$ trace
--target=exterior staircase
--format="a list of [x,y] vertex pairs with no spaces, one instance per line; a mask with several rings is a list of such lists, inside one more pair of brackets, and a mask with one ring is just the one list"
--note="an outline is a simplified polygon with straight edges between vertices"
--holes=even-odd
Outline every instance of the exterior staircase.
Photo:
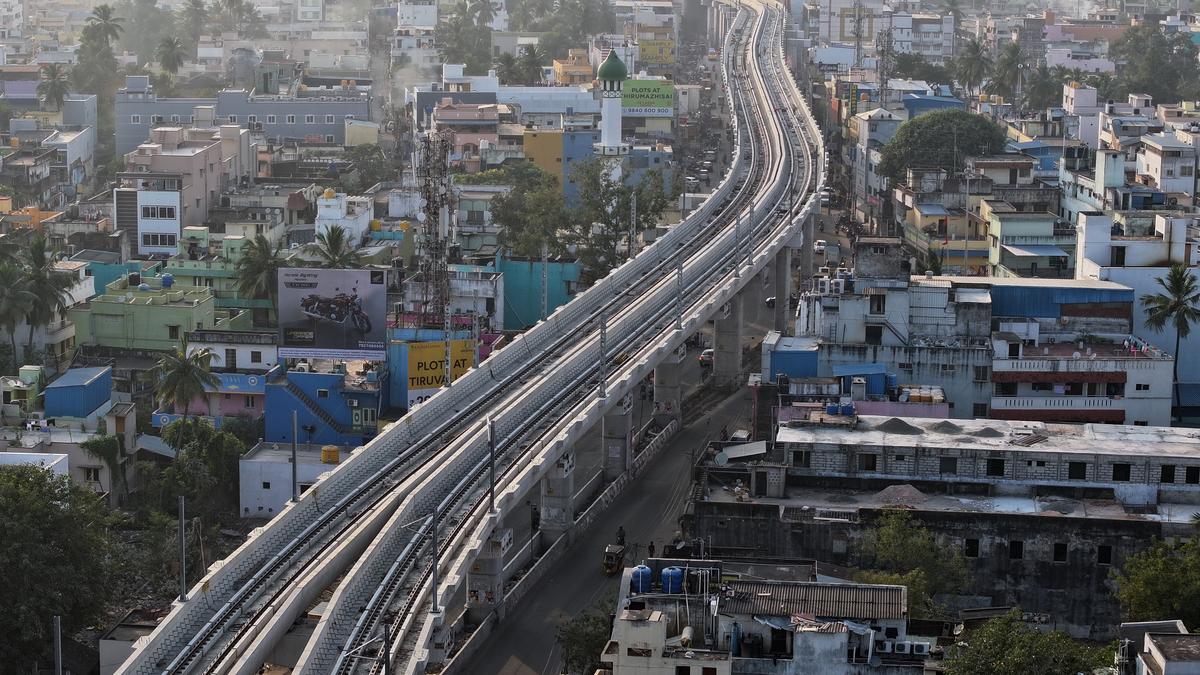
[[352,431],[351,427],[336,420],[301,389],[291,381],[285,379],[287,391],[292,394],[295,398],[305,405],[308,409],[328,426],[342,434],[347,434]]

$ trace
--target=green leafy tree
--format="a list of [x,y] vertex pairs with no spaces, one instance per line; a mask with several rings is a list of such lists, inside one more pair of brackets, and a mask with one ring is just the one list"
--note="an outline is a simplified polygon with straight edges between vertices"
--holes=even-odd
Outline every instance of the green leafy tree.
[[21,268],[15,264],[3,261],[0,265],[0,326],[8,333],[13,357],[17,354],[16,337],[17,326],[25,317],[32,306],[37,300],[25,285],[25,279]]
[[174,495],[184,495],[192,512],[213,519],[237,509],[238,461],[247,448],[243,441],[231,432],[216,429],[206,421],[176,420],[163,429],[162,436],[165,442],[177,449],[176,459],[163,473],[165,491],[170,499]]
[[908,167],[942,168],[953,174],[961,171],[966,157],[984,155],[1000,151],[1004,146],[1005,137],[1001,128],[986,118],[963,110],[957,109],[939,111],[922,115],[907,121],[899,127],[893,139],[885,146],[878,172],[889,177],[897,184],[903,183]]
[[0,468],[0,556],[0,566],[4,571],[4,583],[0,584],[0,600],[7,608],[0,621],[5,637],[0,643],[0,655],[6,672],[35,672],[35,666],[50,663],[52,616],[62,615],[63,630],[68,636],[99,621],[113,589],[110,580],[115,547],[109,531],[116,518],[98,495],[37,466],[7,466]]
[[215,354],[210,348],[190,349],[186,336],[175,349],[162,355],[149,373],[150,380],[154,383],[157,402],[164,407],[170,406],[176,413],[181,412],[184,423],[188,421],[192,403],[205,395],[207,391],[219,386],[219,378],[211,372],[211,365]]
[[971,39],[964,44],[959,55],[955,61],[956,75],[962,85],[970,92],[978,94],[982,85],[991,71],[993,62],[987,46],[978,39]]
[[878,521],[859,545],[855,553],[866,570],[859,575],[860,580],[869,583],[892,583],[909,587],[909,605],[914,616],[934,616],[941,613],[932,598],[937,594],[957,592],[965,586],[967,575],[966,562],[961,553],[939,543],[932,533],[915,521],[905,510],[888,510]]
[[556,629],[555,637],[563,653],[563,672],[574,674],[591,674],[601,666],[599,658],[611,635],[609,612],[601,607],[581,612],[572,617],[561,620]]
[[1042,110],[1057,104],[1061,100],[1063,80],[1061,78],[1061,74],[1057,74],[1045,64],[1041,64],[1027,73],[1024,94],[1024,105],[1027,110]]
[[525,45],[522,49],[521,54],[518,60],[519,64],[519,71],[524,84],[532,86],[540,84],[542,80],[542,67],[546,60],[546,56],[545,52],[535,45]]
[[1197,47],[1189,38],[1186,32],[1166,35],[1156,23],[1130,27],[1122,37],[1110,46],[1110,58],[1121,64],[1119,79],[1121,91],[1150,94],[1156,103],[1168,103],[1183,100],[1194,100],[1200,93],[1200,65],[1197,60]]
[[181,41],[176,37],[163,37],[156,50],[156,56],[162,68],[172,74],[176,74],[184,62],[187,50]]
[[316,235],[316,241],[309,245],[309,249],[319,257],[319,267],[334,269],[349,269],[362,267],[362,258],[357,244],[351,240],[348,230],[341,225],[333,225]]
[[75,280],[70,274],[59,271],[55,268],[56,260],[44,236],[39,233],[30,241],[29,245],[20,251],[19,258],[22,267],[23,287],[37,299],[28,309],[25,317],[29,327],[25,358],[30,360],[33,350],[34,333],[36,328],[46,326],[66,313],[70,300],[70,290],[75,284]]
[[136,54],[138,64],[146,64],[156,59],[157,48],[164,39],[176,37],[181,31],[177,30],[173,14],[158,6],[157,0],[118,0],[115,9],[116,14],[124,23],[121,38],[116,42],[118,49]]
[[500,232],[500,244],[514,256],[539,257],[544,246],[550,255],[558,256],[566,253],[562,231],[571,219],[556,178],[540,170],[532,161],[514,166],[513,170],[497,172],[510,176],[512,188],[509,192],[494,197],[490,205],[493,220]]
[[514,85],[518,84],[523,80],[520,65],[517,58],[512,53],[503,53],[498,56],[493,64],[496,70],[497,77],[502,85]]
[[[595,157],[576,164],[572,171],[572,177],[579,189],[580,203],[575,212],[572,241],[577,245],[577,255],[583,265],[583,277],[589,282],[601,278],[624,261],[625,257],[619,252],[628,241],[631,225],[638,233],[655,224],[670,201],[662,173],[650,170],[635,186],[613,179],[609,172],[607,163],[603,158]],[[635,194],[637,199],[636,222],[631,224],[632,204]]]
[[182,31],[187,35],[193,48],[193,55],[198,47],[201,38],[209,21],[210,11],[204,0],[188,0],[177,9],[178,13],[177,22],[181,27]]
[[98,38],[108,45],[120,38],[124,31],[124,20],[118,17],[113,7],[107,4],[102,4],[95,7],[91,15],[86,18],[86,27],[91,30],[93,36]]
[[357,184],[345,186],[351,192],[365,189],[383,181],[394,180],[398,173],[395,168],[389,161],[387,154],[376,144],[365,144],[351,147],[344,153],[343,158],[353,164],[358,175]]
[[1175,547],[1162,541],[1126,559],[1119,571],[1114,571],[1112,575],[1117,587],[1115,594],[1128,620],[1135,621],[1170,619],[1180,619],[1188,626],[1200,626],[1200,542],[1195,537]]
[[1165,277],[1156,278],[1156,282],[1162,289],[1160,293],[1145,294],[1139,299],[1145,308],[1145,321],[1148,327],[1161,333],[1169,324],[1175,332],[1175,342],[1173,370],[1174,404],[1179,406],[1178,368],[1181,340],[1189,336],[1193,324],[1200,320],[1200,293],[1195,276],[1184,265],[1174,264]]
[[484,73],[491,63],[491,29],[476,22],[471,6],[464,0],[460,0],[438,24],[435,35],[437,46],[443,62],[465,64],[467,72],[480,74]]
[[121,438],[113,435],[101,435],[90,438],[79,445],[93,458],[101,460],[109,470],[112,483],[107,488],[115,494],[124,495],[128,490],[128,485],[126,473],[122,464],[123,451]]
[[953,77],[947,68],[935,65],[931,63],[918,54],[897,53],[893,57],[892,76],[899,78],[907,78],[942,84],[952,84]]
[[48,104],[52,103],[56,110],[61,110],[66,97],[70,92],[70,82],[68,74],[68,69],[60,64],[47,64],[42,69],[41,78],[37,86],[37,95]]
[[235,265],[235,270],[239,295],[245,298],[269,299],[272,307],[277,306],[277,291],[278,271],[283,265],[281,254],[281,245],[277,243],[273,244],[263,234],[258,234],[245,245]]
[[1043,675],[1073,675],[1092,672],[1096,668],[1111,665],[1113,656],[1111,649],[1093,647],[1074,640],[1062,632],[1042,632],[1021,621],[1019,611],[1013,611],[1005,615],[991,620],[967,636],[967,647],[959,649],[945,661],[945,672],[949,675],[990,675],[1032,673]]

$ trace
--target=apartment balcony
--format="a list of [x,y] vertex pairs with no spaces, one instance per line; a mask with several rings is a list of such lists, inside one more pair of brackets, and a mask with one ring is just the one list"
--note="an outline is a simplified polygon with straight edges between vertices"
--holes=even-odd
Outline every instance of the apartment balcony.
[[45,340],[45,344],[48,346],[61,344],[65,341],[74,339],[76,335],[76,328],[74,322],[69,320],[62,320],[48,325],[44,328]]
[[1006,419],[1054,422],[1125,423],[1127,417],[1121,397],[1091,396],[1067,396],[1019,397],[992,397],[990,405],[990,417],[997,419]]

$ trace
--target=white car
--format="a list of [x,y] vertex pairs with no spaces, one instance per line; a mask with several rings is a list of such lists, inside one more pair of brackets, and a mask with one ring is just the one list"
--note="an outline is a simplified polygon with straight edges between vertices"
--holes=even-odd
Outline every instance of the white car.
[[826,240],[821,239],[815,241],[813,247],[814,253],[821,255],[825,253],[827,243]]

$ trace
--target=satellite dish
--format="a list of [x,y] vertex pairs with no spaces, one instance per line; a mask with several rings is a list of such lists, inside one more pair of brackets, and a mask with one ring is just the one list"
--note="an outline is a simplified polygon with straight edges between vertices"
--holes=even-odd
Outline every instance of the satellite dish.
[[725,466],[728,464],[729,460],[728,456],[722,451],[716,454],[713,461],[715,465],[720,466]]
[[416,219],[420,222],[424,222],[426,219],[426,214],[423,212],[421,212],[417,214]]

